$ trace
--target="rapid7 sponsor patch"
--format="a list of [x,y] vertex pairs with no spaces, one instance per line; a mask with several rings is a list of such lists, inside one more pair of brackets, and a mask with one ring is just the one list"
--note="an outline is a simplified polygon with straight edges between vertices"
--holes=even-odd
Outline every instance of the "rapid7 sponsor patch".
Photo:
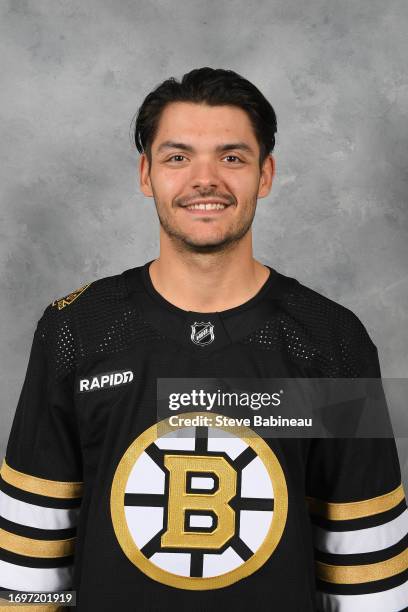
[[119,371],[107,372],[84,378],[79,378],[77,385],[77,392],[80,393],[108,388],[112,388],[130,383],[133,379],[133,372],[130,370],[121,370]]

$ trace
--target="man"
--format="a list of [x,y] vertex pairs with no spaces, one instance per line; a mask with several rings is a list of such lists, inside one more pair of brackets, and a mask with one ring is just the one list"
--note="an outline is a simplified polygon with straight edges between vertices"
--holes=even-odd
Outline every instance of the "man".
[[[0,585],[5,591],[76,591],[78,610],[220,610],[339,611],[343,612],[401,610],[408,605],[407,510],[394,438],[264,438],[249,428],[229,430],[217,437],[217,427],[190,424],[169,432],[155,425],[168,423],[158,412],[164,380],[189,387],[189,379],[231,379],[381,377],[377,350],[360,320],[348,309],[252,257],[252,226],[258,199],[268,197],[276,169],[273,155],[276,116],[270,104],[255,86],[232,71],[204,68],[185,74],[181,82],[169,78],[146,97],[136,118],[135,137],[140,156],[140,183],[143,194],[154,199],[160,223],[160,257],[111,277],[94,280],[47,306],[35,330],[29,363],[1,471]],[[199,413],[190,401],[184,404],[192,420]]]

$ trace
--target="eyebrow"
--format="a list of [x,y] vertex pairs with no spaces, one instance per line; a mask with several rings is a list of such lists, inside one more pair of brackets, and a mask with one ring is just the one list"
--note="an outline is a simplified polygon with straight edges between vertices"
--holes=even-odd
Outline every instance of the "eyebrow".
[[[228,143],[219,145],[214,149],[218,153],[223,152],[231,150],[241,150],[253,155],[254,153],[253,149],[245,142],[238,142],[234,143]],[[168,140],[161,143],[157,150],[157,154],[166,149],[180,149],[189,152],[194,153],[195,151],[194,147],[185,143]]]

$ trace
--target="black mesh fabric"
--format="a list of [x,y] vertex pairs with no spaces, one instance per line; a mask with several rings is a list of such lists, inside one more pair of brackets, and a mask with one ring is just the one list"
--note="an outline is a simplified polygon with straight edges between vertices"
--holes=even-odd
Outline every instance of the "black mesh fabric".
[[125,350],[136,343],[166,338],[143,319],[142,315],[127,299],[126,287],[120,274],[95,280],[77,300],[61,310],[55,305],[51,304],[46,308],[38,324],[39,330],[47,347],[56,380],[60,380],[77,367],[79,363],[98,353],[107,354]]
[[[279,351],[285,353],[289,358],[306,364],[320,377],[340,377],[371,376],[367,369],[376,352],[376,348],[358,317],[349,309],[292,279],[292,283],[284,283],[285,289],[279,296],[278,308],[271,308],[271,316],[257,329],[241,340],[244,345],[251,345],[261,351]],[[144,318],[142,313],[128,297],[123,276],[119,274],[94,281],[80,297],[68,306],[59,310],[57,306],[50,304],[45,310],[38,326],[53,364],[55,378],[59,380],[75,368],[79,362],[99,353],[112,353],[124,350],[139,342],[170,341],[167,337]]]
[[247,336],[243,341],[265,351],[282,351],[293,359],[302,361],[312,367],[320,377],[351,377],[377,375],[370,370],[377,349],[359,318],[349,309],[296,281],[282,299],[278,311],[258,329]]

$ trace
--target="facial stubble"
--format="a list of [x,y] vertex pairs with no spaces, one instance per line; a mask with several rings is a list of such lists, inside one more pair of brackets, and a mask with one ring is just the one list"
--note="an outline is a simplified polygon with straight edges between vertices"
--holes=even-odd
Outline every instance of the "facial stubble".
[[[192,237],[180,231],[171,221],[168,215],[163,212],[166,210],[166,205],[161,205],[159,200],[152,186],[153,197],[160,224],[163,229],[176,246],[177,250],[195,253],[212,253],[221,252],[229,250],[243,238],[251,228],[255,214],[257,201],[256,197],[251,201],[246,202],[239,204],[247,214],[238,220],[238,226],[229,229],[222,238],[213,241],[201,243],[193,240]],[[198,223],[207,223],[212,221],[197,220]]]

